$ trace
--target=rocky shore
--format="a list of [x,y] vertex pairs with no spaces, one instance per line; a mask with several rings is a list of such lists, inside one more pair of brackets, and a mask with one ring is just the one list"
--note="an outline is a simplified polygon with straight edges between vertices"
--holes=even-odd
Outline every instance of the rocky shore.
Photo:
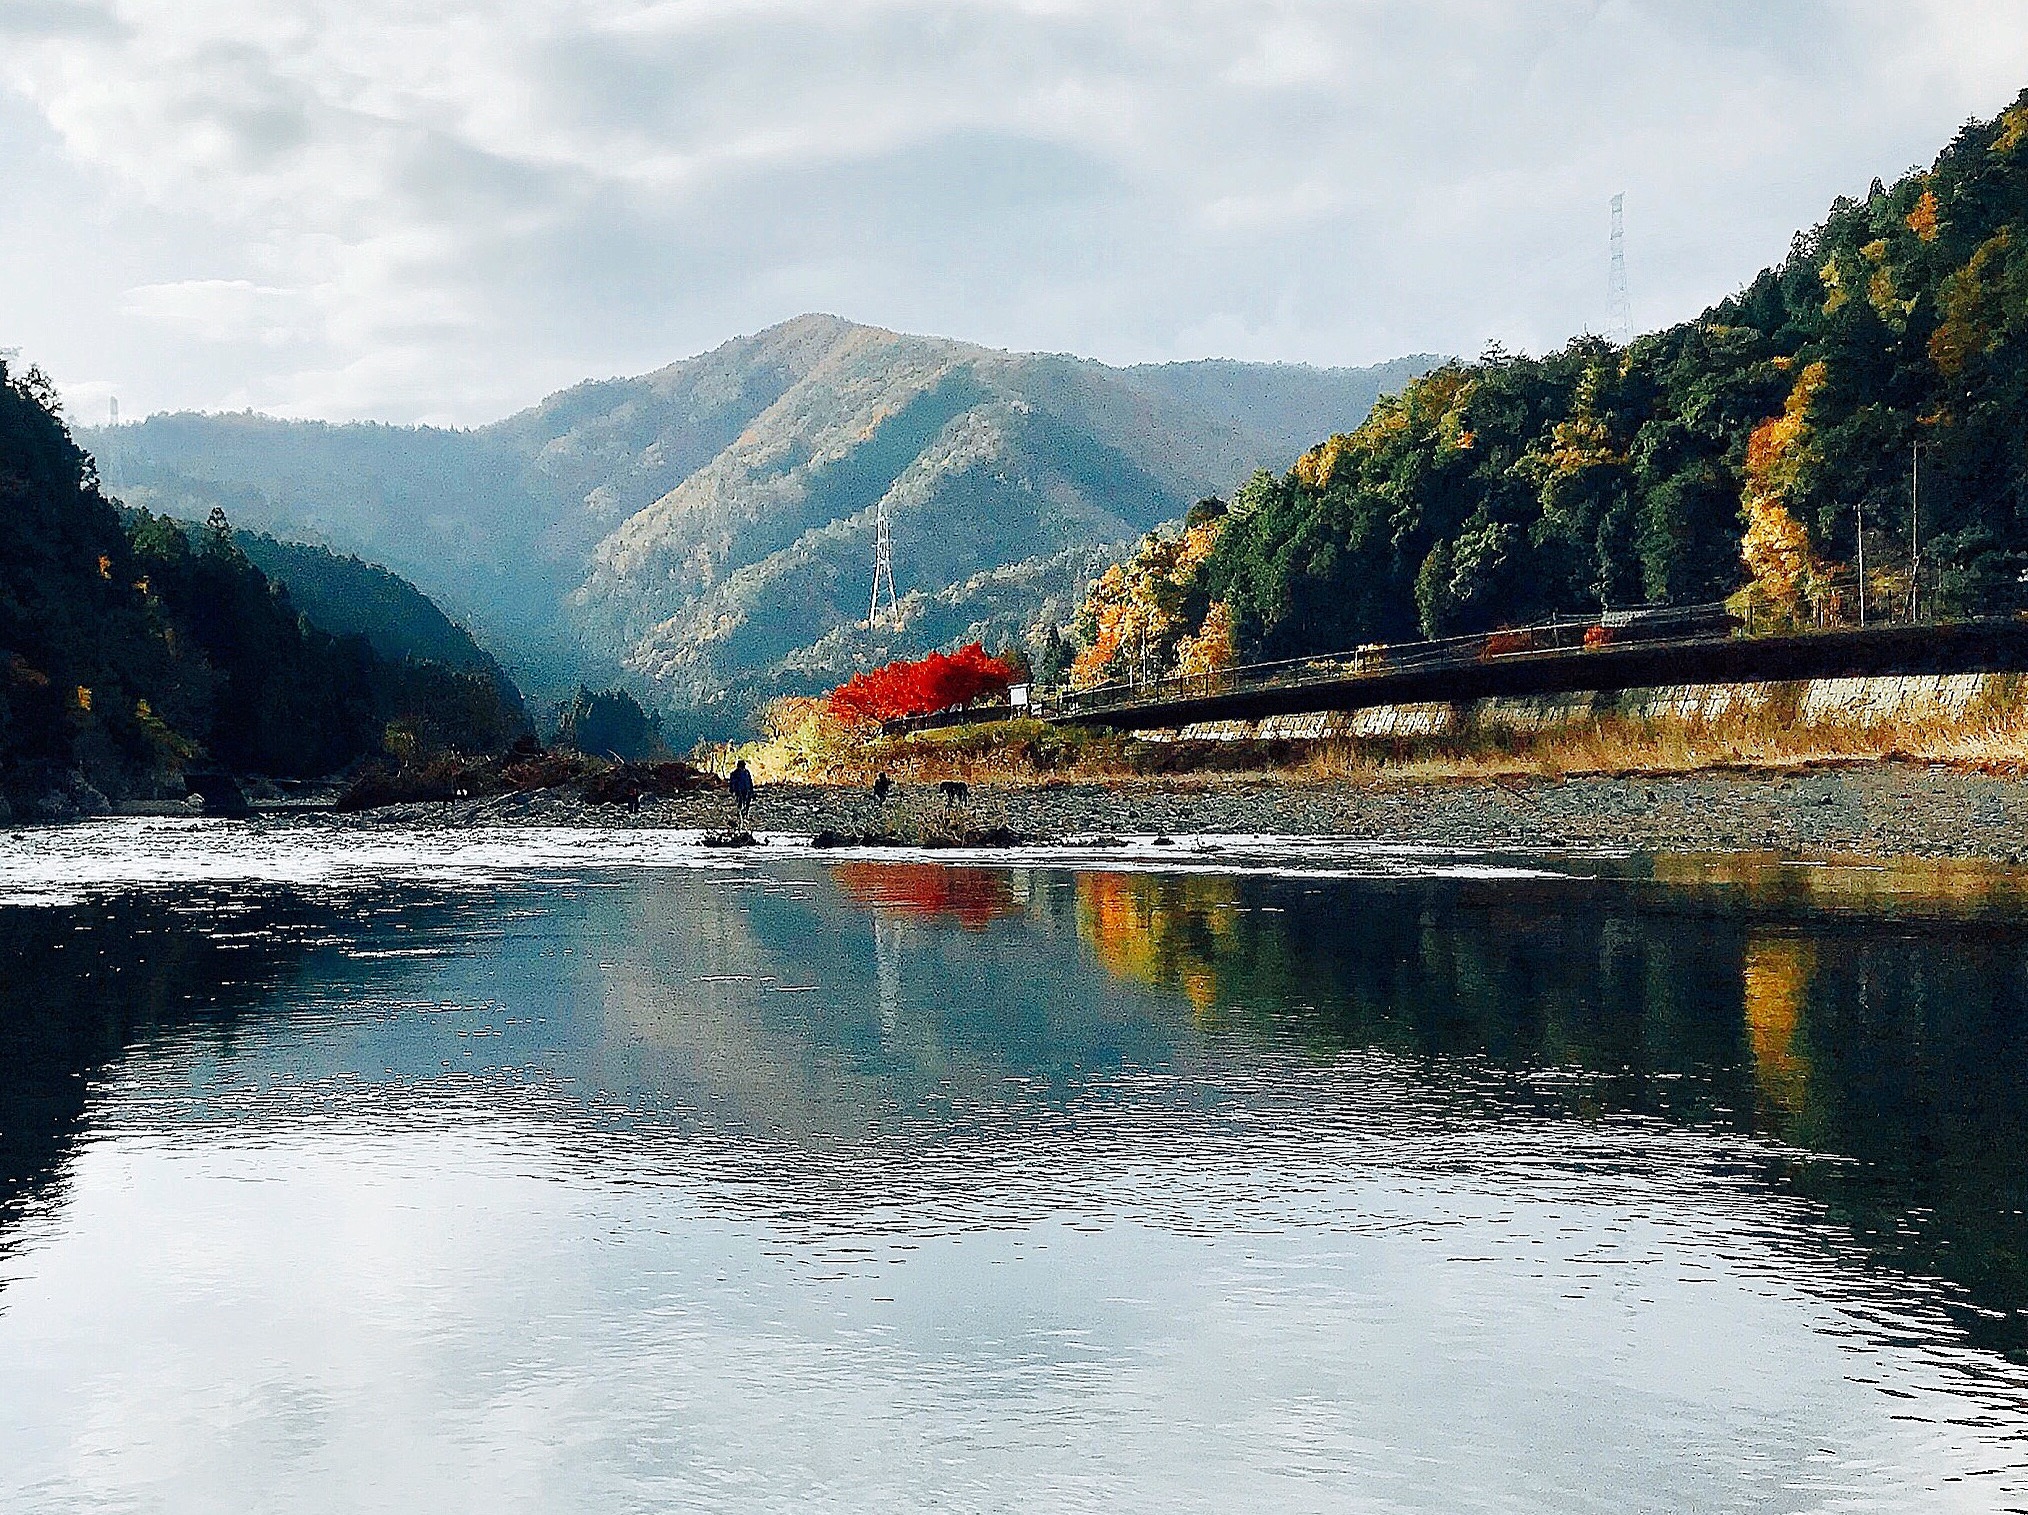
[[[1682,851],[1773,850],[1796,854],[1961,857],[2028,863],[2028,781],[1912,762],[1872,762],[1747,771],[1708,770],[1682,775],[1484,781],[1308,781],[1291,777],[974,787],[962,812],[964,827],[1045,841],[1100,835],[1275,834],[1524,850],[1563,847]],[[455,802],[394,805],[337,819],[345,825],[472,826],[496,824],[727,829],[734,819],[729,799],[714,793],[643,799],[638,811],[553,790]],[[953,820],[933,790],[905,790],[883,810],[863,790],[782,784],[763,787],[749,822],[763,837],[888,829],[907,835],[949,826]]]

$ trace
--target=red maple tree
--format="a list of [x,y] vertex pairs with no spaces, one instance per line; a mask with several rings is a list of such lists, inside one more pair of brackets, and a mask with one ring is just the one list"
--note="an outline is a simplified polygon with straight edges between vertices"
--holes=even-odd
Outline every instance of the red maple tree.
[[983,694],[1006,690],[1016,673],[1010,665],[987,654],[979,643],[972,643],[951,654],[933,653],[918,661],[897,661],[857,675],[831,692],[826,699],[830,715],[847,724],[863,724],[934,712],[968,703]]

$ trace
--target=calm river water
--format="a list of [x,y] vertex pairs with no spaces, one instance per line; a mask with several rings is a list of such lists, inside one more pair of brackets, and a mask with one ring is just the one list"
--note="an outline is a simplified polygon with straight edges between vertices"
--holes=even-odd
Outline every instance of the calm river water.
[[1513,858],[1235,843],[979,865],[704,852],[662,834],[428,833],[112,821],[0,838],[0,1501],[6,1511],[1983,1511],[2028,1506],[2028,878],[1978,867],[1804,867],[1773,860]]

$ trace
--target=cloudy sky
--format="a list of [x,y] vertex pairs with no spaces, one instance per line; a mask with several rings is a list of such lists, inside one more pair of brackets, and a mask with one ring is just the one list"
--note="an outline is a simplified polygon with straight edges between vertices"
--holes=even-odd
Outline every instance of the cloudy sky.
[[579,377],[641,371],[809,309],[1018,349],[1071,351],[1120,362],[1208,355],[1358,364],[1412,351],[1539,350],[1606,323],[1608,200],[1624,190],[1634,317],[1645,328],[1687,316],[1740,285],[1840,194],[1926,161],[1964,118],[1996,113],[2028,82],[2028,7],[2019,0],[0,0],[0,340],[51,371],[82,421],[182,407],[468,423],[497,417]]

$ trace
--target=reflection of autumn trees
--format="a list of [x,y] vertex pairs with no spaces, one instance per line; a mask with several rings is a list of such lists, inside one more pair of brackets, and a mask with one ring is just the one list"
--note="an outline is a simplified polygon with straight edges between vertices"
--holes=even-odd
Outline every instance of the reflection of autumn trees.
[[1213,1013],[1220,999],[1218,976],[1222,958],[1230,956],[1234,906],[1239,902],[1236,880],[1216,875],[1171,876],[1098,872],[1081,874],[1077,881],[1078,929],[1099,963],[1117,979],[1182,991],[1201,1019]]
[[[1178,996],[1206,1029],[1302,1035],[1323,1051],[1368,1046],[1461,1069],[1556,1070],[1506,1086],[1499,1097],[1586,1117],[1626,1111],[1761,1130],[1799,1148],[1852,1161],[1780,1163],[1785,1181],[1851,1228],[1885,1263],[1958,1281],[1983,1308],[2018,1313],[2028,1307],[2028,906],[2020,873],[1976,865],[1915,863],[1895,868],[1802,868],[1743,858],[1657,860],[1653,888],[1482,885],[1434,880],[1336,884],[1196,875],[1087,874],[1077,880],[1078,933],[1108,975]],[[2028,1312],[1966,1319],[1980,1339],[2028,1356]]]
[[915,862],[855,862],[835,865],[831,870],[833,879],[850,899],[874,909],[902,916],[952,920],[969,929],[982,929],[996,919],[1021,914],[1021,906],[1014,894],[1009,875],[1003,870],[957,867]]
[[1906,858],[1887,864],[1868,861],[1842,865],[1797,865],[1757,853],[1702,856],[1657,855],[1651,863],[1654,879],[1687,890],[1721,892],[1756,912],[1824,912],[1877,919],[1884,916],[2007,923],[2028,919],[2028,871],[1980,860]]
[[1810,942],[1786,938],[1749,938],[1742,968],[1744,1014],[1760,1091],[1775,1108],[1793,1114],[1801,1110],[1807,1090],[1809,1066],[1796,1041],[1816,963],[1816,949]]

